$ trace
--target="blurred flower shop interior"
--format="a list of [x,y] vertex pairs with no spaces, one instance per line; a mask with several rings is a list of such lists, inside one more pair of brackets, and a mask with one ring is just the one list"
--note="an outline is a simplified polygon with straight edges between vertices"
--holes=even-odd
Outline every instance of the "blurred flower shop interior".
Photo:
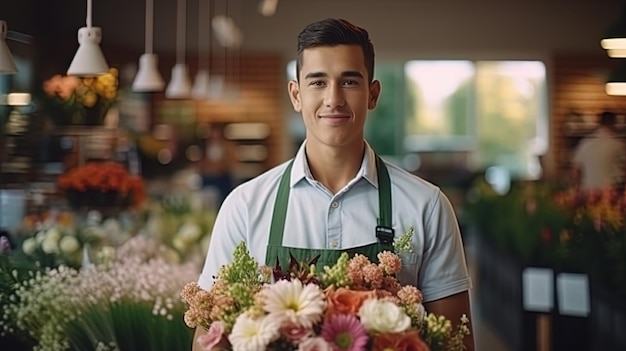
[[441,187],[452,202],[459,219],[473,284],[471,291],[474,337],[478,351],[626,350],[626,196],[621,186],[591,192],[579,189],[572,173],[572,155],[580,140],[595,129],[604,110],[617,113],[617,133],[626,139],[626,88],[626,43],[611,39],[626,38],[626,4],[616,0],[437,1],[421,0],[103,0],[4,1],[0,5],[0,144],[0,350],[190,350],[193,331],[183,322],[184,305],[179,295],[185,283],[198,279],[210,238],[212,223],[223,199],[233,187],[291,158],[304,138],[304,123],[291,107],[286,86],[295,73],[296,36],[307,23],[329,17],[345,18],[369,30],[376,50],[376,77],[384,89],[377,108],[369,113],[365,138],[381,156]]

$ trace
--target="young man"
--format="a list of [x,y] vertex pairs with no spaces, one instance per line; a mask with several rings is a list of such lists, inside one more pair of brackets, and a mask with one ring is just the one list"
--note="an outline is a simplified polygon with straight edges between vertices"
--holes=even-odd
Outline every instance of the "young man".
[[[364,126],[368,111],[375,108],[381,89],[380,83],[374,80],[374,50],[366,30],[340,19],[327,19],[308,25],[298,36],[297,81],[289,82],[288,89],[294,109],[302,114],[306,127],[306,139],[293,159],[234,189],[222,205],[215,224],[205,265],[199,283],[202,288],[209,289],[220,266],[231,261],[234,248],[240,241],[245,241],[251,253],[260,262],[274,267],[277,257],[285,267],[291,253],[304,262],[322,253],[319,265],[332,264],[343,250],[354,249],[371,258],[384,249],[389,249],[392,241],[413,227],[413,253],[404,256],[400,279],[403,284],[413,284],[422,290],[427,311],[444,315],[454,322],[459,321],[462,314],[470,315],[468,292],[470,285],[458,223],[451,205],[439,188],[395,166],[381,161],[364,139]],[[467,348],[473,351],[473,340],[471,336],[466,339]]]

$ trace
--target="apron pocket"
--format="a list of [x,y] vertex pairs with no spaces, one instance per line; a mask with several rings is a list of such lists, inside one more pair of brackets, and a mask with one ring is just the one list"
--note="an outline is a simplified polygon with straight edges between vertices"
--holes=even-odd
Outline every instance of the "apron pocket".
[[418,253],[414,252],[403,252],[397,255],[401,258],[401,261],[403,266],[408,266],[406,265],[412,266],[416,264],[418,259]]

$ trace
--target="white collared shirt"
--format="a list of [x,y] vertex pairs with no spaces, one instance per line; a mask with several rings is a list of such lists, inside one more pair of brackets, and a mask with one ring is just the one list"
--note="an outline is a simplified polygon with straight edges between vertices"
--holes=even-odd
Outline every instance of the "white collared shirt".
[[624,166],[626,159],[626,144],[612,132],[605,127],[600,127],[590,135],[580,141],[573,154],[573,162],[581,168],[582,172],[582,188],[587,190],[596,189],[605,189],[620,183],[624,181],[626,176],[624,170]]
[[[434,185],[392,164],[385,162],[390,175],[392,196],[392,221],[396,239],[413,226],[414,232],[412,243],[414,253],[402,256],[403,268],[399,278],[403,284],[412,284],[421,289],[425,303],[468,290],[471,285],[466,265],[461,237],[455,214],[447,197]],[[379,213],[378,180],[376,168],[375,154],[367,143],[362,165],[356,176],[344,188],[334,195],[312,177],[307,163],[303,144],[296,154],[292,168],[289,200],[284,231],[283,246],[323,249],[343,249],[376,243],[375,229]],[[252,255],[261,265],[265,264],[265,258],[273,209],[279,181],[289,162],[285,162],[234,189],[224,201],[216,219],[203,271],[199,279],[199,286],[208,290],[221,266],[230,262],[235,246],[244,240]]]

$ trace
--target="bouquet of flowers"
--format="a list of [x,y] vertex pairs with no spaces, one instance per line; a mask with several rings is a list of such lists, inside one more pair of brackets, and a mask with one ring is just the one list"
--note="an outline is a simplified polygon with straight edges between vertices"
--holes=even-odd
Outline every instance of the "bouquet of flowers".
[[68,200],[76,207],[81,207],[85,206],[89,207],[98,206],[103,207],[132,205],[136,207],[142,204],[146,197],[146,193],[142,177],[130,175],[122,164],[110,161],[103,162],[90,162],[83,166],[72,169],[58,178],[58,185],[68,196]]
[[181,295],[188,306],[184,320],[190,328],[202,327],[209,331],[197,340],[205,350],[275,350],[279,351],[334,350],[464,350],[463,337],[469,334],[468,320],[464,315],[456,329],[447,318],[427,313],[422,304],[422,293],[414,286],[401,286],[395,277],[401,267],[400,257],[390,252],[383,252],[378,255],[379,264],[372,263],[365,256],[357,254],[351,258],[345,252],[333,267],[325,266],[323,272],[316,272],[314,266],[292,260],[287,273],[265,266],[259,266],[250,255],[245,244],[241,243],[235,249],[233,262],[222,267],[210,291],[202,290],[196,282],[187,283]]
[[118,94],[118,77],[119,73],[116,68],[111,68],[108,73],[95,77],[82,77],[55,75],[43,83],[43,90],[46,96],[46,107],[56,125],[75,125],[86,124],[95,125],[102,124],[107,112],[116,101]]

